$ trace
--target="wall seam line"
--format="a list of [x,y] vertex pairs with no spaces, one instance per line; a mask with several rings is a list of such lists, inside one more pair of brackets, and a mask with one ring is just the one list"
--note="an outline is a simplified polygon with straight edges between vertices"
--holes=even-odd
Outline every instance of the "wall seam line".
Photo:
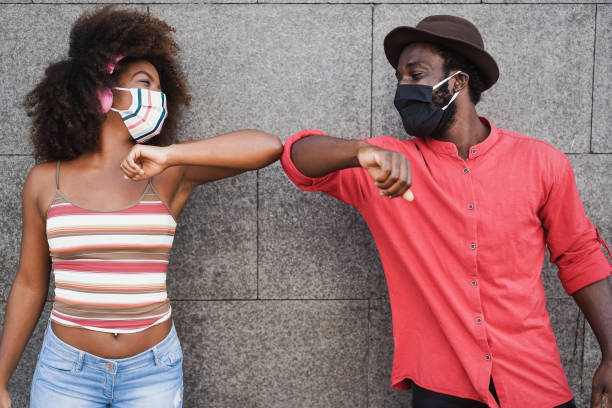
[[[296,302],[369,302],[371,299],[363,298],[313,298],[261,298],[257,299],[251,298],[215,298],[211,299],[193,298],[170,298],[170,302],[186,302],[190,301],[205,302],[264,302],[268,301],[273,302],[283,301]],[[1,299],[0,301],[5,301],[8,299]]]
[[374,31],[374,14],[375,6],[373,3],[371,6],[371,38],[370,71],[370,133],[369,137],[372,138],[373,136],[373,72],[374,68],[373,65]]
[[366,407],[370,408],[370,364],[369,366],[370,358],[370,338],[371,316],[371,302],[368,298],[367,307],[368,307],[367,312],[367,318],[366,343],[367,347],[366,352],[366,362],[365,360],[366,366]]
[[595,85],[596,54],[597,40],[597,27],[598,11],[598,7],[595,3],[594,26],[593,49],[592,77],[591,96],[591,110],[590,127],[589,148],[589,152],[593,154],[593,141],[594,107]]
[[256,299],[260,300],[259,299],[259,279],[260,257],[260,207],[259,184],[260,172],[258,169],[256,172]]

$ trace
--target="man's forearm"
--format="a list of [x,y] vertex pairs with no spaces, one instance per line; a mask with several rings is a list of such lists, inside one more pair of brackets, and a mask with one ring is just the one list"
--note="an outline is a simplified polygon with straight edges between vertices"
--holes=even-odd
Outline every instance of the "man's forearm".
[[321,177],[335,171],[347,168],[360,166],[357,156],[360,148],[364,146],[369,146],[365,142],[358,140],[345,140],[328,136],[314,135],[299,140],[294,143],[291,148],[291,159],[298,170],[303,174],[309,177]]
[[606,278],[583,288],[579,290],[572,295],[574,299],[584,314],[592,329],[600,345],[602,353],[602,359],[612,361],[612,287],[608,278]]

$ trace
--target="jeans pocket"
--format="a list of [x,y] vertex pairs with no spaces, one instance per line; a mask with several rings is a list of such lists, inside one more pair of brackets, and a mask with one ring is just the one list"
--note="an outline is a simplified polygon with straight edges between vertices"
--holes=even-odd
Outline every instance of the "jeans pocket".
[[160,355],[159,359],[160,363],[164,368],[169,369],[175,368],[182,365],[183,357],[182,349],[181,348],[180,343],[177,342],[175,346],[169,349],[164,353]]
[[54,352],[49,347],[44,347],[40,354],[39,363],[40,365],[53,370],[63,373],[72,373],[75,369],[77,362],[76,360],[64,357]]

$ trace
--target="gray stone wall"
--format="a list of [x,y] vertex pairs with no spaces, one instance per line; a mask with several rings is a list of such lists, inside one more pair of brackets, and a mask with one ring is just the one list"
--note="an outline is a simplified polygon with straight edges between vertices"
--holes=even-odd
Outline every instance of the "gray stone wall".
[[[185,113],[181,134],[182,139],[202,138],[238,128],[259,128],[286,137],[302,128],[318,128],[343,138],[404,134],[392,103],[395,84],[392,69],[384,60],[382,37],[396,25],[415,25],[423,16],[442,13],[464,16],[480,27],[486,46],[502,68],[499,84],[485,94],[479,110],[497,125],[547,141],[568,154],[575,169],[578,186],[588,214],[608,242],[612,242],[612,218],[610,213],[612,153],[612,98],[609,85],[612,74],[612,4],[575,0],[484,1],[414,0],[413,4],[375,4],[362,0],[236,0],[209,2],[154,0],[149,4],[133,4],[175,25],[194,97],[193,107]],[[169,293],[173,301],[175,321],[185,350],[185,407],[407,407],[411,394],[389,388],[393,344],[387,290],[376,249],[362,217],[351,208],[320,194],[297,191],[276,163],[268,168],[197,188],[180,218],[169,274]],[[0,79],[4,96],[0,99],[0,162],[2,199],[0,203],[0,298],[2,312],[16,271],[20,241],[20,194],[27,170],[35,164],[27,137],[27,120],[19,102],[40,77],[48,62],[65,54],[70,23],[96,0],[0,0]],[[582,314],[562,289],[552,265],[542,268],[549,309],[568,379],[580,407],[587,407],[591,378],[599,359],[599,347]],[[26,407],[29,385],[50,305],[49,301],[10,385],[15,407]]]

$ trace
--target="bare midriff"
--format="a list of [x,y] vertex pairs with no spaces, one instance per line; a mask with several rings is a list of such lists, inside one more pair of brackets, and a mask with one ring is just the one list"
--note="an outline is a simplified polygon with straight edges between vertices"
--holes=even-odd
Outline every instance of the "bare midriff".
[[54,321],[51,322],[53,332],[59,339],[73,347],[102,358],[117,359],[131,357],[149,349],[163,340],[171,330],[172,322],[172,318],[141,331],[134,333],[121,333],[117,334],[92,330],[78,327],[70,327],[62,325]]

